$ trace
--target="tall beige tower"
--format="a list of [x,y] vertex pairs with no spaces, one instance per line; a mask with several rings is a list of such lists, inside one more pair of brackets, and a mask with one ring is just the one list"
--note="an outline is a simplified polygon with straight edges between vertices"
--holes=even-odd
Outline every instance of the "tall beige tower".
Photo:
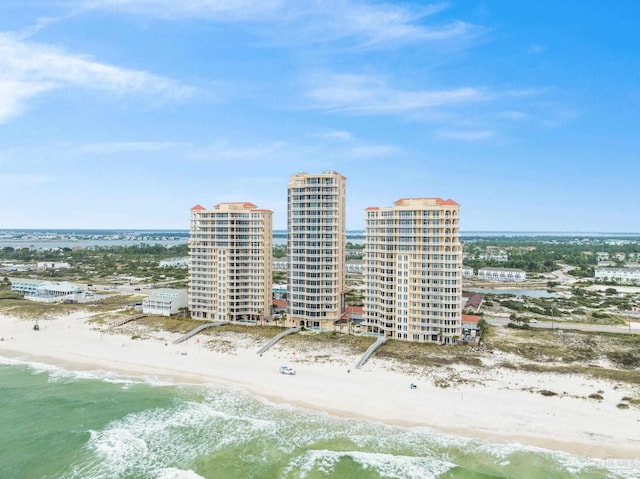
[[439,198],[413,198],[397,200],[391,208],[370,207],[366,211],[365,249],[366,286],[364,316],[368,330],[395,339],[417,342],[455,343],[461,334],[462,249],[459,237],[459,205],[452,200],[443,200]]
[[253,203],[220,203],[210,210],[198,205],[191,209],[189,249],[189,307],[192,317],[197,319],[241,321],[259,320],[271,314],[272,294],[272,211],[257,208]]
[[288,267],[288,315],[295,325],[311,328],[334,329],[334,323],[340,318],[344,308],[343,303],[345,280],[345,255],[346,225],[345,220],[346,178],[335,171],[326,171],[320,174],[312,174],[300,173],[292,175],[288,187],[288,254],[290,259]]

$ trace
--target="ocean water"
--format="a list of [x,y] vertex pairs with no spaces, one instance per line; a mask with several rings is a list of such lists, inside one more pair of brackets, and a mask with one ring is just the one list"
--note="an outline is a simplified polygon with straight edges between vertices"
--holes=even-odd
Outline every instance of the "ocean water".
[[0,359],[0,478],[5,479],[120,479],[277,478],[294,479],[347,478],[351,479],[460,478],[640,478],[640,461],[599,460],[517,445],[503,445],[449,436],[429,430],[392,427],[375,423],[345,419],[269,403],[238,391],[213,387],[168,385],[152,379],[134,380],[97,372],[76,373],[44,365]]

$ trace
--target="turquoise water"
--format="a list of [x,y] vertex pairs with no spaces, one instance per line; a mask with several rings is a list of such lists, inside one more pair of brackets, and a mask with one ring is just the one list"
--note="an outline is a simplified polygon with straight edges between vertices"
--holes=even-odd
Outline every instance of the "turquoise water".
[[269,403],[230,389],[167,385],[158,382],[130,380],[100,373],[75,373],[42,365],[0,360],[0,479],[90,479],[94,478],[115,479],[279,478],[292,479],[348,478],[359,479],[398,478],[640,478],[640,461],[596,460],[516,445],[500,445],[448,436],[425,429],[396,428],[373,423],[343,419]]

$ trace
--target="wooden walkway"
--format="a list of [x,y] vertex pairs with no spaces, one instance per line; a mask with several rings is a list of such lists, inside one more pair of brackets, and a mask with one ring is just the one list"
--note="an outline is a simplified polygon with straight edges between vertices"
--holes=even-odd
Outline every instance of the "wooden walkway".
[[200,332],[211,327],[220,326],[224,325],[229,324],[229,321],[217,321],[219,322],[207,323],[199,326],[181,336],[172,342],[174,344],[178,344],[185,341],[194,336]]
[[271,347],[283,337],[290,334],[295,333],[300,331],[302,329],[299,327],[293,327],[282,332],[277,335],[271,339],[263,346],[257,351],[257,354],[261,355]]
[[115,328],[123,325],[129,322],[140,319],[141,319],[147,316],[144,314],[138,314],[140,315],[130,316],[122,318],[112,325],[111,328]]
[[387,337],[379,337],[375,343],[371,344],[367,350],[363,355],[358,362],[355,367],[356,369],[360,369],[366,362],[373,353],[383,344],[387,341]]

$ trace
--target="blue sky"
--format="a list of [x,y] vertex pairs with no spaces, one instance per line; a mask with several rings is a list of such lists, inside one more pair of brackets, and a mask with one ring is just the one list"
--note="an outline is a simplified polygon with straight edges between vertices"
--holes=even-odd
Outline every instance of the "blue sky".
[[0,210],[0,228],[188,228],[189,209],[197,203],[207,207],[226,201],[250,201],[274,211],[274,228],[286,228],[286,189],[290,173],[336,170],[347,177],[347,228],[363,229],[366,206],[388,206],[400,197],[443,197],[461,203],[461,230],[572,231],[640,232],[640,1],[456,1],[439,3],[332,0],[3,0],[0,4]]

